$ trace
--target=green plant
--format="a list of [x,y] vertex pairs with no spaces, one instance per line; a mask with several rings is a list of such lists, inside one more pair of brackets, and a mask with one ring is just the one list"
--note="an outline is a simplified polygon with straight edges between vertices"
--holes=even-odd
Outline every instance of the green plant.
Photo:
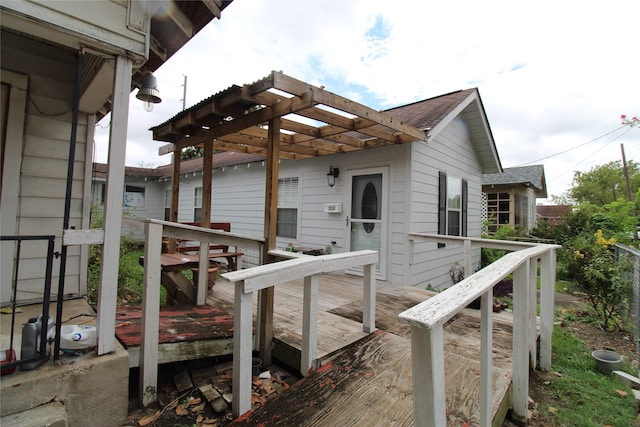
[[[120,243],[119,265],[117,279],[118,304],[140,304],[142,300],[142,291],[144,270],[138,259],[144,254],[143,242],[134,239],[130,236],[122,236]],[[97,304],[100,281],[100,275],[102,259],[102,245],[91,245],[89,251],[87,289],[87,302],[91,305]],[[93,205],[91,211],[91,228],[102,228],[104,219],[101,205]],[[161,304],[166,300],[166,290],[161,287]]]
[[609,330],[613,326],[620,328],[621,311],[625,303],[628,303],[631,293],[631,282],[628,272],[630,267],[628,263],[616,260],[612,245],[617,241],[613,238],[605,238],[601,229],[592,236],[581,234],[566,246],[569,253],[567,269],[576,280],[577,289],[585,293],[589,302],[598,315],[605,330]]

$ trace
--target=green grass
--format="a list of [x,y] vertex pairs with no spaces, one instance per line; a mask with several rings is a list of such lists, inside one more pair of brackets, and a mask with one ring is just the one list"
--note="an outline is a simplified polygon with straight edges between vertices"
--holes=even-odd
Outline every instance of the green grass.
[[[607,425],[625,427],[634,425],[637,413],[637,405],[630,389],[611,375],[600,372],[586,346],[578,339],[562,328],[556,326],[553,337],[553,371],[558,375],[550,374],[546,388],[547,398],[539,403],[538,410],[543,417],[552,420],[554,426],[603,426]],[[626,366],[626,371],[632,372],[630,366]]]
[[[143,267],[139,264],[139,257],[144,254],[144,250],[128,245],[123,245],[119,262],[119,269],[117,281],[118,293],[118,305],[140,305],[142,302],[144,271]],[[89,263],[88,288],[87,301],[93,305],[97,304],[97,295],[99,283],[100,263],[99,259],[100,253],[90,255],[96,259]],[[160,302],[163,306],[166,301],[166,290],[161,285],[160,290]]]

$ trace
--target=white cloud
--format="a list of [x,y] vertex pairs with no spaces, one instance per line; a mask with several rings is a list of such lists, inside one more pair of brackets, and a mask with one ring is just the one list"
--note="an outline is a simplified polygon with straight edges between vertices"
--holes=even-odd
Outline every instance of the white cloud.
[[[614,0],[609,2],[561,1],[517,2],[496,0],[443,2],[402,0],[391,3],[374,0],[236,0],[223,12],[221,21],[215,20],[156,72],[163,102],[151,114],[144,112],[138,101],[132,98],[126,163],[131,166],[168,164],[169,157],[156,157],[160,142],[152,141],[148,128],[163,122],[181,110],[183,75],[187,75],[187,107],[233,84],[247,84],[277,70],[376,108],[382,109],[474,86],[479,87],[504,168],[527,163],[583,144],[620,127],[619,114],[640,115],[639,63],[637,53],[637,18],[640,14],[640,3],[635,0]],[[543,160],[550,193],[557,195],[567,189],[575,170],[587,170],[594,165],[620,159],[620,142],[625,144],[627,159],[640,160],[640,129],[635,128],[621,136],[623,130],[561,155]],[[104,146],[107,133],[98,127],[97,138]],[[97,161],[107,161],[98,146]]]

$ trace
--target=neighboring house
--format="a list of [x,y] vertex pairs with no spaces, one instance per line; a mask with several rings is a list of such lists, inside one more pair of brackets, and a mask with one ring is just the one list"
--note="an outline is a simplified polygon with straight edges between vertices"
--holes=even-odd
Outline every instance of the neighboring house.
[[[441,288],[451,286],[450,270],[456,262],[462,263],[463,255],[460,247],[439,247],[435,244],[416,244],[412,263],[408,232],[420,232],[481,237],[482,181],[483,174],[502,171],[499,159],[478,90],[467,89],[384,111],[391,117],[428,131],[429,142],[415,142],[298,160],[281,159],[279,168],[277,238],[277,247],[283,249],[289,246],[319,249],[330,247],[335,252],[365,249],[379,250],[381,255],[377,270],[378,279],[411,286]],[[265,172],[264,157],[253,154],[224,152],[213,155],[212,204],[212,221],[229,221],[233,232],[260,237],[263,233]],[[126,185],[145,189],[144,199],[149,207],[164,204],[166,214],[156,208],[154,212],[129,209],[134,215],[167,218],[170,201],[172,165],[145,170],[147,181],[135,175],[140,169],[127,167]],[[198,221],[202,203],[202,158],[181,162],[178,221]],[[330,167],[340,170],[333,187],[328,186],[327,177]],[[245,264],[253,265],[250,257]]]
[[536,212],[538,221],[542,220],[546,220],[550,223],[558,223],[563,221],[571,210],[573,206],[567,205],[536,205]]
[[543,165],[533,165],[521,167],[505,168],[502,173],[490,173],[483,176],[482,190],[486,199],[486,210],[483,214],[488,233],[495,233],[500,226],[509,226],[527,232],[536,226],[536,199],[547,197],[546,183]]

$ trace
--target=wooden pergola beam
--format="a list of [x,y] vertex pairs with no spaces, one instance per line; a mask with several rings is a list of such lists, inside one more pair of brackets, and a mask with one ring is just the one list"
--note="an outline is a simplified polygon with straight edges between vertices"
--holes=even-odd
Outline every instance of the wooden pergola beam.
[[416,140],[427,141],[427,136],[425,132],[403,122],[395,119],[387,114],[379,112],[373,109],[317,87],[285,75],[281,72],[273,71],[273,88],[297,95],[302,92],[312,91],[314,100],[319,103],[371,121],[412,137]]

